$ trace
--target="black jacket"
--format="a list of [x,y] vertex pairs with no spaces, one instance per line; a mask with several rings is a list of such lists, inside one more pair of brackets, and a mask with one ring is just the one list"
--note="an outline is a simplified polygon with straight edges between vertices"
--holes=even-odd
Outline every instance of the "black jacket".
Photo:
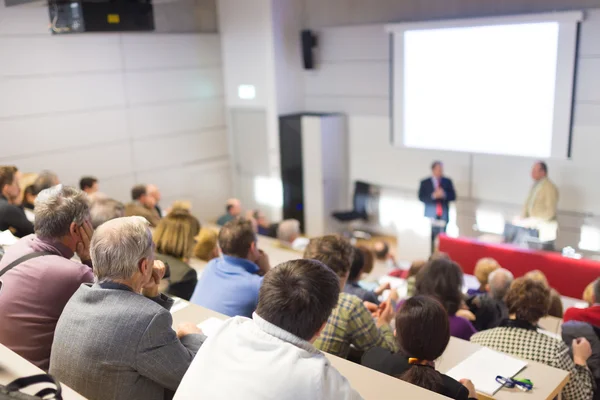
[[479,331],[481,331],[498,327],[503,320],[509,317],[508,309],[504,302],[493,298],[487,294],[480,294],[467,299],[466,303],[472,313],[475,315],[476,319],[473,323],[474,327]]
[[431,177],[421,181],[418,195],[421,202],[425,203],[425,217],[432,218],[436,218],[436,214],[437,202],[441,203],[443,212],[441,218],[444,221],[448,222],[449,218],[449,203],[456,200],[456,193],[452,181],[446,177],[441,178],[441,186],[447,195],[445,199],[436,200],[432,199],[435,188]]
[[[404,373],[410,366],[406,357],[399,353],[395,354],[385,349],[376,347],[369,350],[362,356],[362,365],[372,369],[391,376],[398,377]],[[456,400],[470,400],[468,390],[459,382],[448,376],[440,373],[443,381],[443,389],[440,394]]]
[[34,226],[27,218],[23,210],[15,205],[10,204],[4,196],[0,195],[0,231],[4,231],[10,229],[16,237],[21,238],[30,234],[34,233]]

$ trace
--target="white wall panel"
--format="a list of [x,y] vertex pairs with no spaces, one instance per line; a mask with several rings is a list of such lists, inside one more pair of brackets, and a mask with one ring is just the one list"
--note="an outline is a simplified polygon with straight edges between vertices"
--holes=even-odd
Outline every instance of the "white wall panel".
[[134,141],[134,152],[135,168],[139,171],[150,170],[196,162],[203,160],[228,156],[228,150],[227,135],[224,129],[218,130],[211,130],[200,133],[196,133],[147,138]]
[[376,61],[372,62],[361,62],[333,63],[322,65],[317,71],[307,71],[305,79],[306,89],[306,95],[311,96],[326,95],[330,96],[369,97],[375,97],[388,98],[389,94],[389,63],[386,61]]
[[0,36],[36,35],[49,35],[48,27],[49,19],[47,5],[41,2],[27,6],[4,8],[4,2],[2,2],[2,7],[0,7]]
[[220,68],[207,68],[205,69],[177,70],[166,70],[145,72],[126,72],[125,77],[127,94],[130,104],[142,104],[199,99],[223,96],[222,74]]
[[349,115],[361,115],[389,117],[390,103],[389,98],[379,97],[357,97],[345,96],[341,97],[335,96],[330,96],[316,95],[314,96],[306,96],[305,101],[305,109],[309,112],[340,112]]
[[131,201],[131,189],[136,183],[135,175],[131,172],[125,175],[106,178],[101,179],[99,182],[100,192],[110,197],[118,200],[124,203]]
[[0,66],[0,75],[6,75],[65,74],[100,71],[113,71],[122,69],[122,63],[119,45],[119,37],[115,35],[75,35],[53,36],[49,34],[43,36],[19,37],[0,37],[0,52],[2,59]]
[[140,106],[130,109],[129,112],[131,130],[134,137],[139,137],[163,135],[170,133],[200,131],[205,129],[225,126],[224,106],[222,97],[209,98],[211,99],[187,102],[179,102],[147,106]]
[[576,98],[576,102],[595,102],[600,103],[600,76],[598,72],[600,71],[600,57],[598,58],[583,58],[579,60],[577,75]]
[[578,104],[575,109],[574,122],[574,127],[600,127],[600,102],[597,104]]
[[219,35],[175,34],[135,34],[123,36],[123,52],[126,70],[139,69],[184,68],[213,67],[221,65],[221,55]]
[[589,56],[600,56],[600,10],[596,9],[594,10],[589,10],[586,14],[585,19],[581,26],[579,50],[580,56],[586,57]]
[[2,144],[2,149],[0,153],[0,159],[45,153],[73,148],[82,148],[108,142],[123,141],[128,139],[126,112],[122,110],[114,110],[96,111],[77,113],[67,113],[12,119],[0,120],[0,136]]
[[120,73],[96,73],[79,75],[41,77],[37,76],[5,79],[0,78],[0,118],[38,114],[88,110],[103,108],[125,106],[125,95]]
[[338,27],[330,28],[317,32],[319,43],[316,52],[318,61],[326,63],[337,62],[364,61],[376,61],[389,60],[389,36],[382,25],[364,25],[366,26],[346,27]]

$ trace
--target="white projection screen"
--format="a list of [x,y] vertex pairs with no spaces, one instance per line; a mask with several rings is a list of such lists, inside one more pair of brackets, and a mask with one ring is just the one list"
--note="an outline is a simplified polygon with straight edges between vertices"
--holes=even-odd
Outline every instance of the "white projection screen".
[[385,28],[391,33],[391,56],[392,93],[391,97],[392,137],[394,145],[402,147],[545,158],[569,158],[573,96],[579,22],[583,19],[583,12],[560,13],[506,17],[408,23],[389,25]]

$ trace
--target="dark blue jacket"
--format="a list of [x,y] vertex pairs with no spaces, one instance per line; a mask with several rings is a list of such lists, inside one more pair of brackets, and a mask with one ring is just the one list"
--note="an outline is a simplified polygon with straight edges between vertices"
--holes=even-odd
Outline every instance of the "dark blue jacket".
[[441,180],[441,186],[446,194],[446,199],[436,200],[432,199],[432,195],[434,192],[434,185],[431,177],[421,180],[419,192],[419,198],[425,205],[425,216],[429,218],[436,218],[436,205],[438,201],[441,202],[443,213],[441,219],[448,222],[449,218],[449,203],[456,200],[456,195],[452,181],[444,176]]

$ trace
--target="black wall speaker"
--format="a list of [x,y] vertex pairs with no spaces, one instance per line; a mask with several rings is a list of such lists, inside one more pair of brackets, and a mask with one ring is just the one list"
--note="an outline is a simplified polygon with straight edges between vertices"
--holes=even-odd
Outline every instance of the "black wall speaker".
[[304,30],[301,32],[302,50],[303,56],[304,68],[309,70],[315,68],[315,63],[313,50],[318,44],[317,38],[313,31],[309,30]]

